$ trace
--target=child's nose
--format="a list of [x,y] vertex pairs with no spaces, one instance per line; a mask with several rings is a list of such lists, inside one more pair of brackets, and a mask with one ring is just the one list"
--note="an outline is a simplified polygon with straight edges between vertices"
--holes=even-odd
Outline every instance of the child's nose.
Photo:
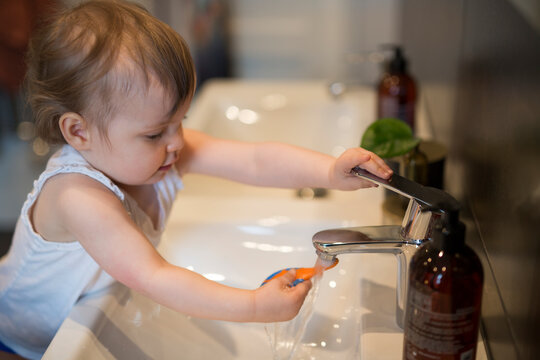
[[183,147],[184,143],[183,137],[181,132],[177,130],[171,137],[169,142],[167,146],[167,151],[170,152],[174,152],[178,151]]

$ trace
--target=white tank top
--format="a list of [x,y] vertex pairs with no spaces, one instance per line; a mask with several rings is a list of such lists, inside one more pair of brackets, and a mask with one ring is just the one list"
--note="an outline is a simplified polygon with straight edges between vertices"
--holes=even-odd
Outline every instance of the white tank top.
[[33,190],[27,197],[18,220],[10,250],[0,261],[0,341],[24,357],[40,359],[42,355],[63,321],[79,298],[89,293],[101,290],[113,283],[114,279],[101,269],[78,242],[64,243],[47,241],[34,231],[30,219],[30,210],[35,202],[44,184],[49,178],[62,173],[78,173],[86,175],[105,185],[120,199],[128,213],[154,246],[158,244],[177,192],[184,186],[174,166],[162,180],[154,185],[159,201],[160,210],[157,229],[148,215],[140,209],[135,200],[125,193],[101,172],[91,167],[81,155],[70,146],[65,145],[51,157],[45,170],[34,183]]

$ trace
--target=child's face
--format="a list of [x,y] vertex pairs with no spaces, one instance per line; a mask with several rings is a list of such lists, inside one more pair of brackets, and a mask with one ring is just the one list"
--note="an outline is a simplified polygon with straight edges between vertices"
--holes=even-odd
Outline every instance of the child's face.
[[107,133],[108,140],[99,136],[97,129],[92,129],[92,143],[91,148],[87,153],[87,160],[95,167],[107,175],[116,182],[125,185],[137,185],[152,184],[160,180],[170,168],[178,159],[179,153],[184,144],[182,126],[182,121],[190,105],[191,99],[182,104],[174,114],[170,116],[171,101],[161,86],[153,82],[147,93],[134,95],[128,99],[112,117],[109,122]]

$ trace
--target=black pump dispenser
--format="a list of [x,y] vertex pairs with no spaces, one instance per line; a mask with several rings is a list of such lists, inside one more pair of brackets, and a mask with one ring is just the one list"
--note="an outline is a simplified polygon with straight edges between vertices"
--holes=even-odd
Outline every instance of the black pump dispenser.
[[395,45],[394,50],[394,56],[390,62],[389,63],[388,68],[390,73],[393,74],[405,74],[407,70],[407,61],[403,54],[401,47]]
[[459,205],[456,201],[455,203],[446,203],[438,204],[436,207],[425,209],[430,211],[439,212],[441,215],[440,219],[434,227],[433,234],[433,240],[434,246],[439,247],[443,250],[456,250],[462,248],[465,243],[465,232],[466,228],[464,223],[459,220],[459,213],[460,209]]

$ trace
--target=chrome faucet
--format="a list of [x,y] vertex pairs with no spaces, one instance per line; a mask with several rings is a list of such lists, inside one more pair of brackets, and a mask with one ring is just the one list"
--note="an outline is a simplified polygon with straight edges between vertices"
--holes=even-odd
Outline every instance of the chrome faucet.
[[401,225],[355,227],[325,230],[319,232],[314,235],[312,240],[318,256],[325,261],[331,261],[340,254],[353,253],[391,253],[396,255],[397,261],[396,310],[396,321],[398,326],[403,328],[404,322],[408,275],[408,267],[412,257],[420,245],[431,238],[431,232],[441,212],[433,211],[442,203],[458,203],[455,199],[444,191],[434,188],[424,186],[395,174],[388,180],[380,178],[356,166],[351,172],[357,176],[375,183],[410,199],[406,212]]

